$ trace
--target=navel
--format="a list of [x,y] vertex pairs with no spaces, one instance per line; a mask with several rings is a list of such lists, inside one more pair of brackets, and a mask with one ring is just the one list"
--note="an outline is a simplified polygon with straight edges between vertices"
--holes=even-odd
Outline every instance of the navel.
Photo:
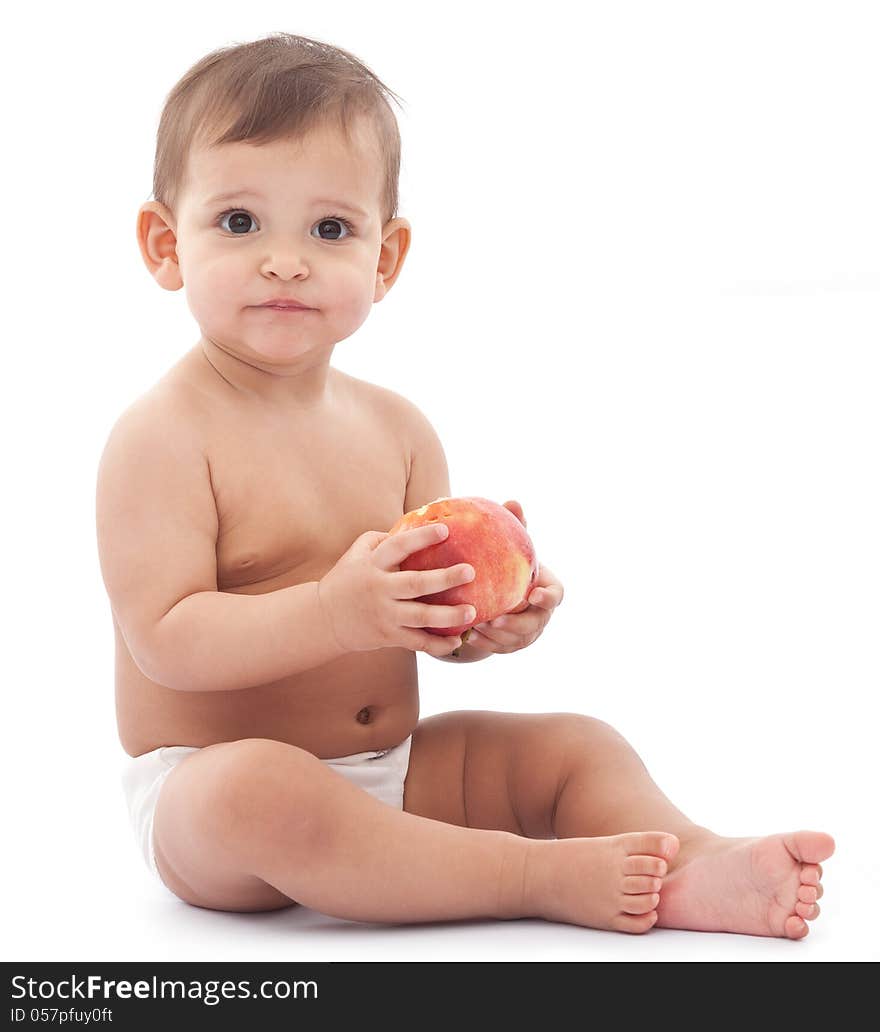
[[364,707],[357,713],[356,718],[360,724],[365,725],[371,722],[373,716],[370,707]]

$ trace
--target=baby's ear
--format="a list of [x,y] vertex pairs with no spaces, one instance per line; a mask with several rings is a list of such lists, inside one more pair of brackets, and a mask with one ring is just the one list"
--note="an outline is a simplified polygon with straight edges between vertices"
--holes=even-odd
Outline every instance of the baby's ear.
[[381,300],[388,292],[400,273],[411,242],[411,226],[405,218],[395,218],[386,223],[382,231],[382,242],[376,276],[376,287],[374,295],[374,302]]
[[137,222],[137,239],[143,259],[150,273],[164,289],[175,291],[181,289],[183,282],[180,270],[177,253],[176,221],[172,212],[165,205],[151,200],[140,207]]

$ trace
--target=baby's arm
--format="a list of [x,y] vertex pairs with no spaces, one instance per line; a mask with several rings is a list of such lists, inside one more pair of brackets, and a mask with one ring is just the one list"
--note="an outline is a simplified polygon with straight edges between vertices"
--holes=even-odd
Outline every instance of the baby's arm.
[[124,413],[112,430],[99,466],[97,493],[98,542],[103,576],[115,615],[134,661],[148,678],[171,688],[198,691],[226,690],[267,683],[333,659],[341,653],[318,601],[315,581],[259,595],[224,593],[217,590],[216,551],[218,520],[206,456],[171,403],[141,400]]

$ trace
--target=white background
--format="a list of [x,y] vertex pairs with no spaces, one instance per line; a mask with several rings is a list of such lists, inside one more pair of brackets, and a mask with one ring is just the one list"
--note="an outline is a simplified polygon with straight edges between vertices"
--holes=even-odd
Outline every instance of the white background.
[[[875,6],[867,2],[455,3],[425,9],[408,2],[153,2],[135,14],[111,4],[42,5],[15,14],[4,65],[3,431],[5,580],[3,957],[16,960],[181,959],[646,959],[825,960],[878,958],[872,894],[877,881],[878,537],[880,151],[877,130],[880,37]],[[135,211],[150,195],[155,132],[164,97],[184,71],[209,50],[279,30],[314,36],[352,50],[404,98],[401,209],[415,230],[407,265],[395,289],[333,357],[337,367],[410,396],[434,423],[446,446],[454,493],[521,500],[540,556],[566,583],[566,601],[533,649],[462,668],[422,658],[423,715],[456,708],[587,712],[611,722],[632,742],[665,792],[695,821],[734,836],[817,827],[836,836],[837,854],[826,866],[823,914],[803,943],[656,930],[639,938],[530,921],[388,928],[333,921],[306,911],[233,916],[188,908],[151,880],[134,846],[119,785],[110,617],[94,541],[96,463],[113,420],[198,339],[183,293],[167,294],[146,273],[135,243]]]

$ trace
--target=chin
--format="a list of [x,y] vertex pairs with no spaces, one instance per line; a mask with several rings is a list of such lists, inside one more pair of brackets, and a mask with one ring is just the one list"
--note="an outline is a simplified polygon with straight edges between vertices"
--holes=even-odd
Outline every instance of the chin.
[[237,343],[229,344],[218,342],[218,346],[228,354],[253,366],[260,367],[269,367],[274,370],[286,366],[301,366],[303,359],[311,358],[313,362],[318,359],[323,359],[327,354],[326,348],[322,345],[306,340],[291,339],[289,336],[283,339],[262,339],[245,343]]

